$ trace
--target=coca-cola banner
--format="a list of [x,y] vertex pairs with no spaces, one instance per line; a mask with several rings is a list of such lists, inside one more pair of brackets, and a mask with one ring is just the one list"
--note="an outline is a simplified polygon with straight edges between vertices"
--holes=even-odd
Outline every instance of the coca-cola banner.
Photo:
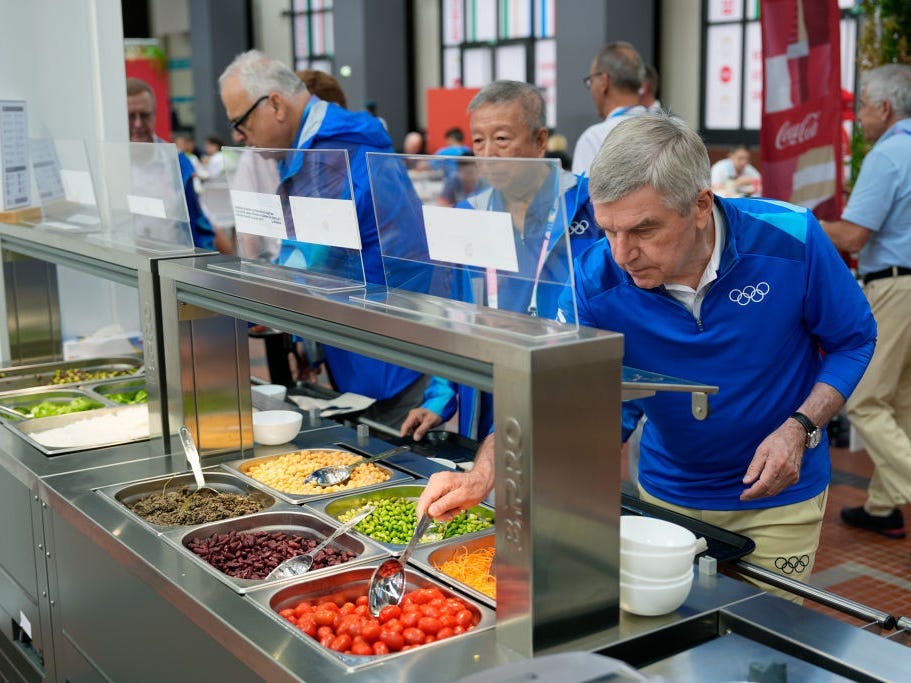
[[763,195],[811,208],[819,218],[836,219],[840,216],[842,187],[841,164],[842,157],[839,13],[838,0],[761,0],[761,15],[763,56],[763,108],[760,137]]

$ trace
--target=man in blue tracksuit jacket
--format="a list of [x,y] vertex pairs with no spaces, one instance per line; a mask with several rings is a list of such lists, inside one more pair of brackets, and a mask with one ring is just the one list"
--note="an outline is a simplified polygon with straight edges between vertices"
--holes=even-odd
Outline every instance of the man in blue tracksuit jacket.
[[[578,255],[602,236],[595,226],[586,179],[561,170],[555,171],[543,162],[509,162],[511,175],[517,178],[502,187],[502,181],[491,180],[491,186],[459,203],[456,208],[507,212],[514,208],[514,194],[527,195],[529,175],[536,191],[532,198],[519,200],[524,216],[521,229],[513,233],[521,278],[498,275],[494,294],[483,269],[462,269],[450,295],[458,300],[555,319],[558,300],[570,276],[566,244],[567,232],[572,255]],[[476,156],[484,157],[544,158],[548,133],[544,123],[544,101],[535,86],[515,81],[497,81],[484,87],[469,104],[470,123]],[[431,428],[449,419],[459,410],[459,433],[475,440],[485,438],[493,427],[493,402],[491,394],[435,376],[425,392],[422,407],[411,412],[401,428],[401,436],[412,434],[417,441]],[[463,160],[459,163],[478,163],[481,178],[486,174],[483,162]],[[473,292],[477,289],[484,291],[484,301],[476,302]],[[472,281],[483,283],[481,287],[472,287]],[[562,205],[554,199],[563,196]]]
[[[366,163],[366,152],[393,152],[391,140],[379,120],[365,112],[350,112],[333,103],[328,103],[309,93],[298,77],[287,66],[252,49],[237,57],[226,69],[219,80],[222,99],[233,126],[235,139],[249,145],[263,148],[315,150],[322,149],[347,149],[359,227],[365,276],[368,283],[384,285],[385,279]],[[409,409],[419,404],[425,383],[420,373],[335,347],[324,346],[326,361],[334,386],[342,392],[352,392],[378,399],[366,415],[376,420],[398,426]],[[332,182],[339,183],[333,198],[344,198],[347,178],[342,174],[336,178],[314,177],[307,155],[292,155],[291,159],[280,164],[281,182],[278,192],[285,204],[289,195],[318,196],[313,191],[315,186],[332,190]]]
[[[710,401],[711,413],[703,422],[693,417],[689,394],[662,392],[624,407],[626,413],[644,412],[648,418],[642,437],[638,474],[641,498],[752,538],[757,547],[747,560],[776,572],[806,581],[812,571],[831,473],[824,427],[861,379],[874,350],[876,327],[869,307],[854,279],[809,210],[763,199],[724,200],[712,197],[707,150],[697,135],[678,119],[660,114],[643,116],[621,123],[608,137],[591,168],[590,191],[597,221],[607,237],[577,259],[575,269],[578,323],[624,333],[625,364],[720,387]],[[481,462],[481,474],[470,473],[459,495],[450,481],[432,482],[417,508],[438,515],[469,502],[493,469]],[[574,308],[561,302],[561,311],[568,318]],[[624,439],[633,422],[624,419]]]

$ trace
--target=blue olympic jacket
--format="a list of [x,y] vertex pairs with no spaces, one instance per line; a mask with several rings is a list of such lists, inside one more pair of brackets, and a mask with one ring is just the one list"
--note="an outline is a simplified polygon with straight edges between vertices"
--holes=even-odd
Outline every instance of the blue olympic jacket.
[[[644,412],[648,417],[640,445],[639,482],[648,492],[671,503],[698,509],[731,510],[773,507],[808,500],[826,489],[831,473],[827,438],[804,455],[800,481],[775,496],[741,503],[742,478],[761,441],[781,425],[804,400],[817,381],[829,384],[847,398],[863,375],[875,346],[876,324],[862,291],[810,211],[781,202],[753,199],[715,199],[728,223],[718,276],[705,296],[698,318],[662,288],[642,290],[612,260],[608,241],[596,244],[576,260],[575,273],[579,323],[625,334],[624,364],[720,387],[718,394],[710,397],[711,414],[703,421],[693,418],[689,394],[668,392],[624,404],[624,414]],[[635,420],[624,419],[624,441]]]
[[[351,112],[334,103],[327,103],[312,94],[301,120],[296,145],[296,149],[346,149],[348,155],[360,235],[365,277],[368,283],[386,285],[366,160],[366,152],[393,152],[392,142],[379,120],[367,112]],[[395,396],[419,379],[421,373],[356,353],[330,346],[324,346],[326,361],[336,387],[343,392],[353,392],[380,400]],[[280,190],[283,194],[313,196],[314,175],[300,172],[304,155],[296,155],[291,163],[280,164],[281,182]],[[328,181],[325,176],[319,178],[320,187],[325,188]],[[348,182],[343,174],[331,181]],[[342,189],[335,197],[351,196]]]
[[[493,397],[488,393],[438,377],[432,377],[424,395],[423,407],[437,413],[446,421],[459,409],[459,433],[473,439],[481,439],[493,429]],[[604,236],[594,221],[593,208],[589,199],[587,178],[560,171],[559,182],[569,220],[558,214],[554,225],[567,225],[571,254],[576,257]],[[557,317],[559,299],[566,287],[570,276],[565,237],[566,231],[554,230],[549,239],[547,254],[537,291],[537,316],[553,319]],[[526,240],[532,247],[526,246],[519,234],[514,235],[521,272],[535,272],[540,253],[539,247],[547,226],[551,202],[543,192],[530,206],[526,214],[525,229]],[[498,308],[523,313],[527,312],[532,296],[533,282],[518,283],[513,278],[507,286],[499,286]],[[502,195],[491,187],[459,204],[459,208],[505,210]],[[467,302],[473,302],[471,278],[484,278],[483,270],[465,269],[466,277],[456,284],[460,292],[454,297]]]
[[179,152],[178,156],[182,182],[184,190],[192,236],[194,246],[201,249],[214,250],[215,232],[208,219],[203,212],[198,197],[193,187],[192,178],[194,171],[192,164],[185,154]]

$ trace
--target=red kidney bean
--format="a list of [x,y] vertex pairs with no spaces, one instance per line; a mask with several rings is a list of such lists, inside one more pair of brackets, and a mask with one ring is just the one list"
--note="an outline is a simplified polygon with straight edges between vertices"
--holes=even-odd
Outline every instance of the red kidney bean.
[[[189,540],[186,547],[220,571],[236,578],[249,579],[262,579],[281,562],[296,555],[308,552],[318,544],[318,540],[301,535],[282,532],[237,532],[232,530],[226,534],[214,534],[208,537]],[[314,560],[313,569],[337,565],[355,558],[356,554],[350,551],[330,547],[322,550]]]

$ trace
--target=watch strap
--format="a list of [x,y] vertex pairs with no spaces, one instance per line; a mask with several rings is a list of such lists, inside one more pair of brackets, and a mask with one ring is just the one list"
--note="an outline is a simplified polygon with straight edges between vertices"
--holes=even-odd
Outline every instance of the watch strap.
[[800,412],[794,412],[790,417],[800,423],[804,428],[808,436],[809,436],[815,432],[820,428],[807,416]]

